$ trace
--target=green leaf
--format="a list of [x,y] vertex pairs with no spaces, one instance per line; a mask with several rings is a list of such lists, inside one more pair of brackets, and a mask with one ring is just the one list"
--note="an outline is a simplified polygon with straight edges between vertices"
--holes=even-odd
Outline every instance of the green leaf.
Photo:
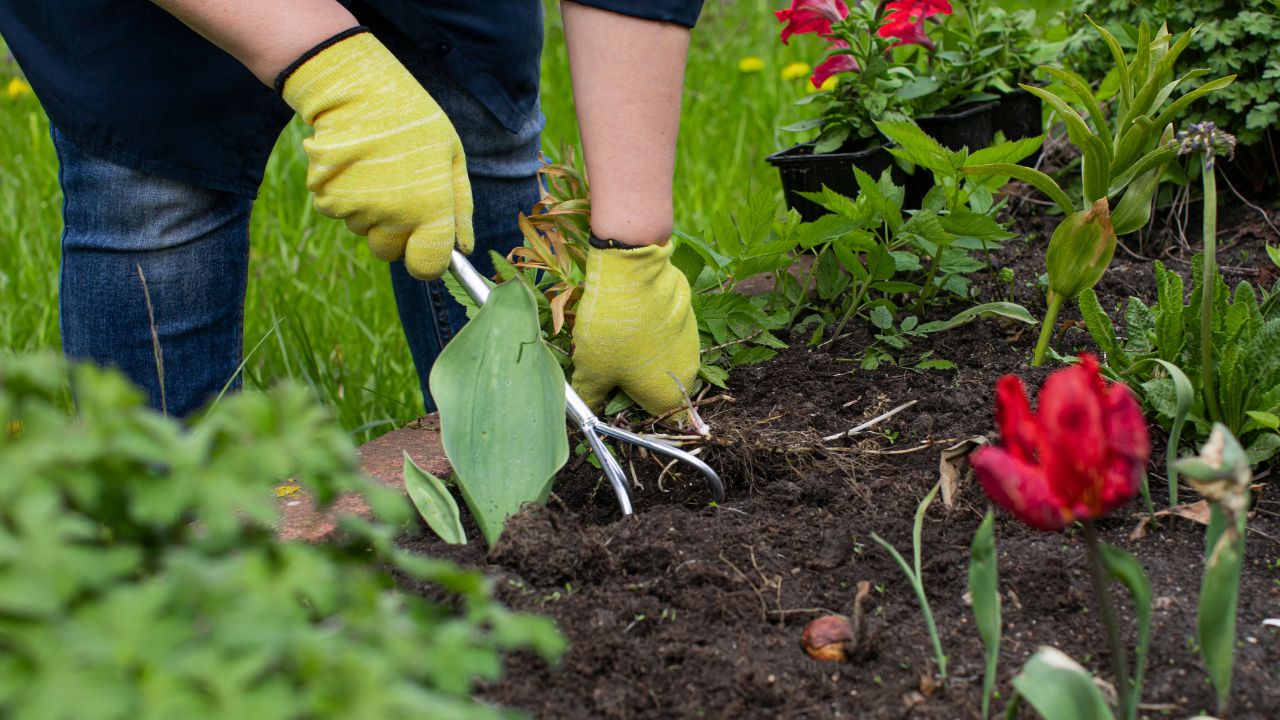
[[992,302],[978,305],[965,309],[948,320],[925,323],[916,328],[919,332],[928,333],[943,331],[953,329],[980,317],[989,316],[999,316],[1033,325],[1038,321],[1022,306],[1016,303],[1006,302]]
[[1099,302],[1093,288],[1087,288],[1079,295],[1078,304],[1087,329],[1100,350],[1106,356],[1107,364],[1122,371],[1129,363],[1128,355],[1120,347],[1115,335],[1114,327],[1108,315]]
[[1246,415],[1263,427],[1273,430],[1280,430],[1280,417],[1271,412],[1247,410]]
[[1040,715],[1045,720],[1114,720],[1114,716],[1100,691],[1087,671],[1067,655],[1053,647],[1041,647],[1024,666],[1021,672],[1013,680],[1014,687]]
[[430,373],[429,386],[440,412],[442,443],[455,473],[453,478],[490,546],[499,539],[506,519],[525,504],[545,502],[556,472],[567,461],[569,451],[564,419],[565,407],[564,376],[541,339],[535,298],[525,284],[511,281],[494,288],[480,311],[443,350]]
[[882,305],[878,305],[870,312],[870,319],[873,325],[882,330],[887,330],[892,328],[893,324],[893,317],[889,310]]
[[1280,267],[1280,247],[1274,247],[1269,244],[1265,245],[1266,252],[1271,261],[1278,267]]
[[733,354],[730,361],[731,366],[735,367],[767,361],[773,358],[777,355],[777,351],[769,347],[757,346],[753,346],[744,348]]
[[1141,698],[1150,640],[1152,613],[1152,601],[1150,583],[1142,566],[1134,556],[1124,550],[1102,543],[1099,547],[1101,560],[1109,575],[1127,588],[1137,616],[1138,637],[1135,649],[1134,668],[1129,698],[1121,700],[1128,710],[1124,715],[1128,717],[1136,717],[1136,709]]
[[452,495],[439,478],[417,466],[407,452],[404,452],[403,475],[406,490],[411,500],[421,516],[435,533],[448,544],[467,544],[467,538],[461,523],[459,509]]
[[1272,459],[1280,450],[1280,434],[1274,433],[1265,433],[1255,438],[1246,449],[1246,455],[1251,465],[1257,465]]
[[989,715],[990,700],[995,686],[1001,636],[1001,603],[998,586],[998,566],[994,537],[994,514],[989,510],[974,536],[971,547],[968,582],[974,617],[985,650],[982,701],[982,716],[985,720]]
[[1070,198],[1052,178],[1041,171],[1010,163],[989,163],[980,165],[966,165],[960,169],[966,174],[976,176],[993,175],[1008,176],[1031,185],[1043,193],[1056,203],[1063,213],[1068,215],[1076,210]]
[[1197,626],[1201,655],[1218,696],[1220,709],[1225,709],[1230,690],[1236,634],[1236,625],[1240,578],[1244,556],[1244,538],[1246,518],[1243,512],[1234,522],[1218,503],[1212,505],[1209,527],[1206,536],[1206,566],[1201,588],[1197,617]]
[[705,364],[701,364],[699,370],[699,376],[713,385],[722,389],[728,389],[727,384],[729,375],[728,371],[718,366]]

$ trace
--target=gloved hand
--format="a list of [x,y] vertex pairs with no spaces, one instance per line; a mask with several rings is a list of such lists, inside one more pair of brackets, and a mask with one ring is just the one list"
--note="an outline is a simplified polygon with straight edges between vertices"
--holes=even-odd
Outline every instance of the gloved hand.
[[447,268],[454,243],[465,253],[473,247],[472,198],[462,143],[445,113],[398,60],[370,32],[355,30],[337,36],[307,53],[277,78],[276,85],[284,100],[315,128],[314,136],[302,142],[309,160],[307,187],[315,194],[314,205],[323,215],[344,220],[353,233],[367,236],[373,255],[388,262],[403,258],[410,274],[423,279],[437,279]]
[[601,411],[612,389],[619,387],[648,412],[656,417],[680,406],[685,398],[673,375],[691,392],[699,366],[700,349],[696,318],[690,306],[691,289],[684,275],[670,263],[672,243],[661,246],[641,246],[625,249],[591,249],[588,256],[585,289],[577,310],[573,339],[573,387],[592,410]]

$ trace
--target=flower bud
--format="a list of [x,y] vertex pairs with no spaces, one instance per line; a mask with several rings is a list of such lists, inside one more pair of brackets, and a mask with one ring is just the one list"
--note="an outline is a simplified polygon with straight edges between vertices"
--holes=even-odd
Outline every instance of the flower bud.
[[1106,196],[1097,200],[1090,209],[1078,211],[1064,219],[1055,231],[1048,246],[1046,259],[1050,292],[1071,300],[1098,282],[1109,265],[1113,256],[1117,239],[1110,217],[1110,208]]
[[837,615],[827,615],[815,619],[805,627],[802,637],[802,644],[807,653],[815,659],[826,661],[842,662],[847,659],[846,644],[854,640],[852,626],[847,618]]

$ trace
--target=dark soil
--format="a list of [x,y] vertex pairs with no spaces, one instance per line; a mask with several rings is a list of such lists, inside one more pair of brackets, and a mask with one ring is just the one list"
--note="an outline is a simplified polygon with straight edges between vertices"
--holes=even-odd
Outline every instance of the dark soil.
[[[514,609],[551,615],[571,644],[560,668],[521,653],[509,659],[505,680],[481,689],[483,698],[546,718],[977,718],[982,677],[982,648],[966,600],[968,547],[989,503],[966,469],[953,508],[935,501],[923,525],[923,577],[949,663],[947,683],[935,688],[932,650],[914,593],[891,557],[870,538],[876,532],[910,557],[912,518],[918,503],[938,480],[940,451],[957,439],[994,433],[991,412],[995,378],[1015,372],[1036,388],[1048,372],[1027,366],[1036,330],[993,320],[983,320],[913,345],[955,363],[956,370],[858,369],[857,357],[869,338],[861,331],[823,350],[809,349],[801,338],[772,362],[735,370],[730,384],[733,401],[704,409],[717,438],[705,455],[726,479],[729,500],[709,507],[704,487],[693,476],[660,476],[654,460],[632,456],[642,486],[635,491],[636,517],[621,521],[609,487],[589,463],[570,461],[548,506],[513,517],[501,542],[487,556],[481,544],[450,548],[427,536],[407,541],[411,549],[481,567],[497,580],[500,598]],[[1002,712],[1013,675],[1039,646],[1054,645],[1103,678],[1110,678],[1109,654],[1092,597],[1081,531],[1038,533],[999,512],[996,527],[1004,621],[997,708]],[[1137,555],[1150,576],[1156,607],[1142,718],[1180,718],[1214,710],[1214,697],[1194,646],[1205,530],[1189,520],[1169,520],[1140,540],[1129,540],[1141,509],[1137,501],[1099,524],[1104,539]],[[1260,494],[1248,535],[1230,719],[1280,718],[1280,630],[1261,623],[1280,614],[1280,494],[1269,487]],[[875,587],[865,604],[872,646],[847,664],[810,660],[799,645],[803,625],[823,613],[851,613],[859,580]],[[1039,315],[1044,301],[1034,282],[1043,268],[1043,240],[1013,243],[999,259],[1015,270],[1015,298]],[[1097,290],[1105,303],[1153,295],[1150,265],[1118,250],[1115,264]],[[857,438],[823,443],[822,436],[839,433],[911,399],[917,404]],[[1232,277],[1257,281],[1266,230],[1230,241],[1254,259]],[[1155,430],[1151,479],[1157,505],[1162,502],[1164,437]],[[1056,345],[1063,354],[1089,347],[1088,334],[1068,326]],[[1022,230],[1045,238],[1028,204],[1018,211]],[[1165,262],[1187,275],[1190,254],[1170,253]],[[1122,625],[1133,632],[1133,613],[1121,602]],[[1231,222],[1249,222],[1245,211]]]

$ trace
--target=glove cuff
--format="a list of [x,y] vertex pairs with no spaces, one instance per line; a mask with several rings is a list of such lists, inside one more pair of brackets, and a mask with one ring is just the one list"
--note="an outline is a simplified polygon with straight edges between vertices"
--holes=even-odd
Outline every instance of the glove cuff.
[[648,247],[648,245],[636,245],[630,244],[611,238],[601,238],[594,233],[594,230],[590,230],[588,239],[591,247],[598,250],[606,250],[610,249],[623,250],[636,250]]
[[370,32],[369,27],[359,25],[343,31],[323,41],[304,53],[276,76],[273,86],[277,93],[283,95],[285,84],[294,73],[307,62],[328,48],[340,42],[356,35]]

